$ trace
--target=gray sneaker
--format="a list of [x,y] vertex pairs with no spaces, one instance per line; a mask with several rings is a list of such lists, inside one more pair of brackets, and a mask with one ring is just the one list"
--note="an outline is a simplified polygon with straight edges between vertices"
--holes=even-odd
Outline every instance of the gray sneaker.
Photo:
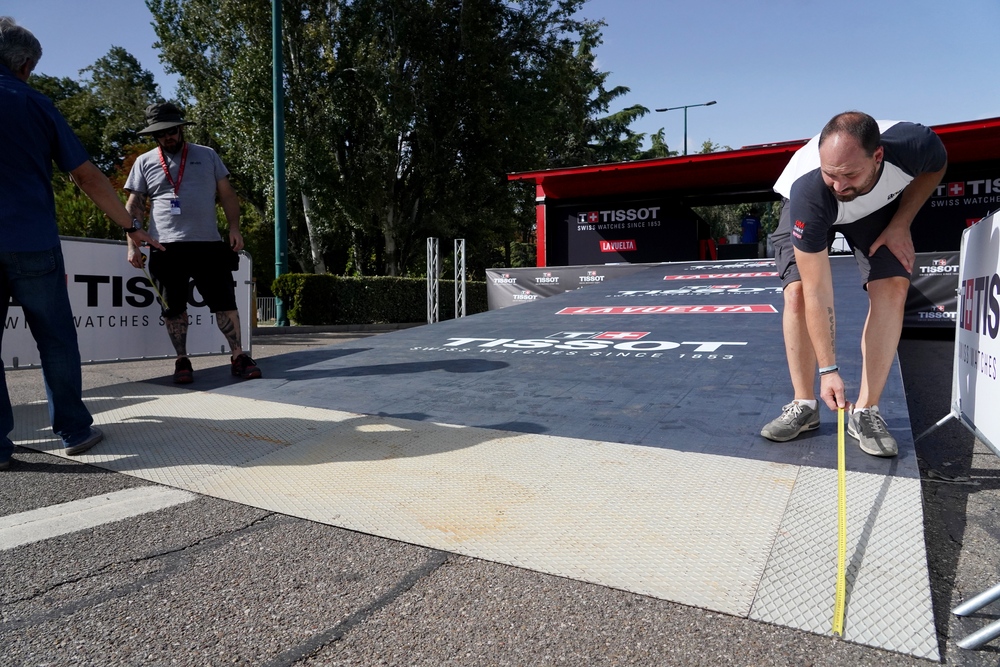
[[881,417],[877,406],[871,406],[865,409],[852,412],[848,424],[848,432],[850,436],[858,440],[860,448],[870,455],[882,457],[895,457],[898,453],[897,443],[888,431],[885,420]]
[[783,407],[782,414],[764,427],[761,431],[762,436],[775,442],[784,442],[794,438],[804,431],[817,429],[820,424],[818,409],[807,406],[793,401]]

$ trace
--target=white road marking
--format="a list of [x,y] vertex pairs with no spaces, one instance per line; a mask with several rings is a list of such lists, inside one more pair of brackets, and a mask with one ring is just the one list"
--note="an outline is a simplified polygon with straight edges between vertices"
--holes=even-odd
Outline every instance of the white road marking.
[[0,518],[0,550],[8,550],[20,546],[166,508],[194,500],[198,495],[189,492],[160,486],[144,486],[100,495],[20,513]]

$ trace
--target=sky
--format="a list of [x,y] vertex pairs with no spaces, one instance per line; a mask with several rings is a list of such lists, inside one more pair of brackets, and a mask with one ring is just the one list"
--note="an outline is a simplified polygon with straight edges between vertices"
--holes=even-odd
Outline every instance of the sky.
[[[879,119],[912,121],[934,125],[1000,116],[1000,2],[994,0],[845,0],[839,3],[811,0],[588,0],[579,17],[604,20],[603,44],[596,49],[598,70],[609,72],[607,87],[626,86],[631,92],[612,103],[612,112],[638,103],[651,111],[631,127],[647,136],[663,128],[670,149],[684,150],[684,110],[656,113],[653,109],[716,102],[713,106],[688,108],[688,152],[698,152],[705,140],[731,148],[807,138],[817,133],[833,114],[856,108]],[[36,72],[79,79],[79,70],[106,54],[112,46],[123,46],[154,76],[165,98],[175,95],[177,76],[165,74],[158,58],[150,14],[142,0],[0,0],[0,15],[9,15],[36,34],[45,51]]]

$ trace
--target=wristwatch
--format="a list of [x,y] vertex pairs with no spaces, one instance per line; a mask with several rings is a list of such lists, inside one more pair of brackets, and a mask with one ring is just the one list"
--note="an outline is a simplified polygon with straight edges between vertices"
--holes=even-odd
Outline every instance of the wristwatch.
[[126,234],[130,234],[136,231],[139,231],[143,229],[142,223],[133,217],[132,222],[132,226],[124,229]]

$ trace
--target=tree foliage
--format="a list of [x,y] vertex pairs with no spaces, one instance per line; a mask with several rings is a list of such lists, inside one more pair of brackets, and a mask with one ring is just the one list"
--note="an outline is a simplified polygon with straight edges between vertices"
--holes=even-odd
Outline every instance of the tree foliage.
[[[631,158],[643,140],[627,126],[648,110],[638,106],[604,116],[625,88],[604,89],[606,75],[596,70],[593,50],[600,42],[600,24],[573,18],[584,0],[286,0],[282,3],[289,246],[292,270],[310,270],[320,265],[338,273],[404,275],[422,273],[425,237],[466,238],[473,273],[508,261],[511,245],[530,240],[534,193],[507,186],[507,172]],[[198,122],[198,140],[219,147],[243,195],[269,216],[273,206],[270,13],[268,4],[249,0],[148,0],[165,63],[182,77],[181,92]]]

